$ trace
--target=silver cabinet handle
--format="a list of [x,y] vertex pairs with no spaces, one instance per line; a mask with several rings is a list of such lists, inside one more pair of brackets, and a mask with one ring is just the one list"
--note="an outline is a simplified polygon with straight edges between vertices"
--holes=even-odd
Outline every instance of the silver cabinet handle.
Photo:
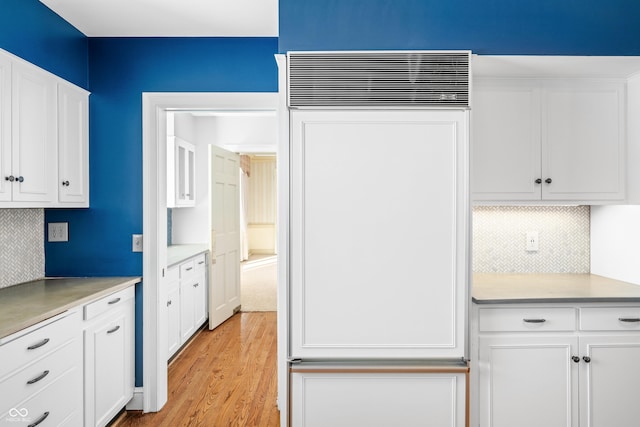
[[50,341],[49,338],[46,338],[41,341],[40,342],[27,347],[27,350],[33,350],[43,346],[46,344]]
[[534,318],[528,319],[530,318],[526,318],[522,320],[527,323],[542,323],[546,322],[546,319],[542,318]]
[[625,322],[629,323],[640,322],[640,318],[622,318],[622,317],[618,319],[620,322]]
[[27,380],[27,384],[33,384],[41,380],[46,377],[49,373],[49,370],[45,370],[43,373],[36,377],[28,381]]
[[117,298],[108,302],[109,305],[118,303],[121,299],[120,297]]
[[110,330],[107,331],[107,334],[110,334],[115,332],[120,329],[120,325],[119,325],[117,326],[116,326]]
[[33,423],[28,425],[28,427],[35,427],[41,423],[49,416],[49,412],[47,411],[37,420]]

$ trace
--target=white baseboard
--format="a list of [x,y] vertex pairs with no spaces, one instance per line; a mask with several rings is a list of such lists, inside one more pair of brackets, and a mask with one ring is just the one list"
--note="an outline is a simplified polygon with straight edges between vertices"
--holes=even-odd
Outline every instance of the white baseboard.
[[132,399],[127,403],[126,408],[128,410],[143,410],[143,387],[135,387],[134,390]]

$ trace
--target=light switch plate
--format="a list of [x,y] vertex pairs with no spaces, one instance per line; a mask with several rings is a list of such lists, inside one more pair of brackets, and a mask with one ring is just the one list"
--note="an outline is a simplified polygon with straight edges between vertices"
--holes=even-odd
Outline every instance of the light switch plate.
[[68,222],[57,222],[55,223],[48,223],[48,242],[68,242]]
[[143,250],[143,236],[140,234],[133,234],[132,237],[132,252],[142,252]]

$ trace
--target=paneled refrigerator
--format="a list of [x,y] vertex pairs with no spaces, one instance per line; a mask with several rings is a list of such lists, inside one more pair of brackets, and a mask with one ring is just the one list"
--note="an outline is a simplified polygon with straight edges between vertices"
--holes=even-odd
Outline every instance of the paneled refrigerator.
[[468,383],[467,340],[469,266],[468,103],[469,52],[341,52],[337,53],[289,53],[290,175],[289,249],[290,347],[290,425],[295,426],[464,426],[467,422]]

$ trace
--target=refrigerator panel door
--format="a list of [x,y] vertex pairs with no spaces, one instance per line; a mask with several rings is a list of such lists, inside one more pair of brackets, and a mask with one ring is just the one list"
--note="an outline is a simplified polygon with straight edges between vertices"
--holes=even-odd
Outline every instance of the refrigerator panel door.
[[455,358],[464,356],[466,339],[468,218],[467,151],[467,114],[460,111],[292,111],[291,253],[292,357],[305,359],[320,358]]
[[302,427],[342,427],[365,426],[369,427],[412,426],[462,427],[466,424],[465,405],[465,374],[443,374],[357,373],[292,373],[292,425]]

